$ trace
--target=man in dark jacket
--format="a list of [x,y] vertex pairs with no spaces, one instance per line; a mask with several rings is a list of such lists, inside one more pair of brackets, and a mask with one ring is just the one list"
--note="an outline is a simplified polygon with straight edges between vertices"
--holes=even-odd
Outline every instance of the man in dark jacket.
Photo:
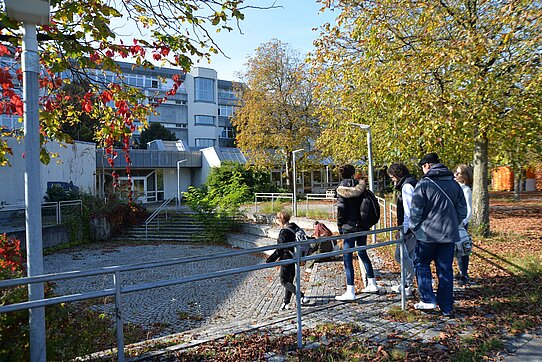
[[[438,304],[442,313],[447,316],[452,313],[453,305],[453,262],[455,242],[459,241],[459,226],[467,214],[466,202],[461,188],[455,180],[452,172],[441,163],[436,153],[429,153],[422,158],[419,163],[424,173],[423,178],[417,183],[412,200],[410,226],[416,236],[417,242],[415,254],[415,267],[421,301],[415,304],[415,309],[435,309]],[[433,291],[430,265],[433,260],[435,262],[438,279],[438,288],[436,297]]]
[[[292,295],[296,293],[296,288],[293,283],[295,276],[295,264],[280,265],[280,281],[285,289],[283,301],[280,310],[290,309],[290,302]],[[281,228],[277,241],[277,244],[296,242],[295,232],[299,229],[298,225],[290,221],[290,214],[284,211],[277,212],[277,222]],[[281,260],[292,259],[294,254],[294,247],[277,249],[266,260],[267,263]],[[305,304],[309,303],[309,299],[301,291],[301,303]]]

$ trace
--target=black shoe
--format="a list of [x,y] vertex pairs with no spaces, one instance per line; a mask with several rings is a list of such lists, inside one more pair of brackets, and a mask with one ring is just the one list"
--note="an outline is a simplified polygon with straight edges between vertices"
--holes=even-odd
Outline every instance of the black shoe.
[[459,279],[459,285],[462,286],[467,286],[469,283],[469,278],[466,276],[461,275]]

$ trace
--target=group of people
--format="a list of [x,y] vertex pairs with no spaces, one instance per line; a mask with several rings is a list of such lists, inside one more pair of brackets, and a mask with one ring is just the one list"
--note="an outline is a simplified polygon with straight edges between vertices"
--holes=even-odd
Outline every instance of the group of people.
[[[472,172],[470,167],[464,164],[457,166],[454,173],[441,163],[436,153],[428,153],[418,163],[424,174],[419,181],[411,174],[404,163],[393,163],[388,169],[388,173],[394,184],[397,192],[397,225],[402,225],[404,242],[396,246],[395,259],[400,262],[400,249],[403,244],[403,258],[405,273],[405,281],[404,290],[407,297],[412,296],[416,277],[420,301],[414,305],[416,309],[429,310],[439,308],[443,315],[448,316],[453,313],[453,264],[455,243],[460,240],[459,227],[467,228],[471,215],[472,193]],[[355,167],[349,164],[340,168],[341,181],[336,191],[337,201],[337,224],[339,232],[343,236],[343,249],[367,245],[367,236],[348,237],[348,234],[363,231],[360,210],[360,204],[367,186],[364,181],[355,179]],[[343,258],[346,280],[346,291],[334,298],[340,301],[351,301],[356,299],[354,279],[353,253],[344,253]],[[360,266],[364,271],[364,287],[360,292],[375,293],[379,291],[371,261],[365,249],[357,253]],[[281,282],[285,289],[284,299],[281,309],[289,309],[291,297],[295,292],[294,280],[295,276],[295,265],[281,266],[280,276]],[[300,227],[290,221],[290,214],[281,210],[277,215],[277,222],[282,228],[279,234],[278,243],[295,242],[295,231]],[[460,284],[465,285],[469,283],[468,269],[470,256],[466,255],[457,258],[459,273],[455,274]],[[266,260],[270,262],[293,257],[293,249],[278,249]],[[315,222],[315,237],[331,236],[331,232],[323,223]],[[438,285],[436,295],[433,290],[431,266],[434,261],[438,280]],[[309,299],[302,293],[301,304],[309,303]],[[401,285],[394,285],[392,291],[401,292]],[[334,250],[331,242],[327,248],[324,252]]]

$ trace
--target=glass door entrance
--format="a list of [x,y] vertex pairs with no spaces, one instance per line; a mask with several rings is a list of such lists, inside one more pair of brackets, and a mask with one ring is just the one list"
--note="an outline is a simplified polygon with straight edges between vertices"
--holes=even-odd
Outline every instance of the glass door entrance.
[[[133,199],[137,201],[142,203],[146,203],[147,201],[146,188],[147,190],[147,181],[146,177],[132,177],[132,187]],[[122,187],[126,185],[127,186],[128,181],[128,177],[119,177],[119,181]]]

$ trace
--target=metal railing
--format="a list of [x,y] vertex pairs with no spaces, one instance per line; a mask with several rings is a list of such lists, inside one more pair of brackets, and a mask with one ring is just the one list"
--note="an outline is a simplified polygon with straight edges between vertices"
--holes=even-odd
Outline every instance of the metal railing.
[[[69,201],[49,202],[44,202],[41,204],[42,226],[59,225],[63,223],[63,209],[70,207],[77,207],[80,215],[82,212],[82,200],[67,200]],[[25,204],[20,205],[7,205],[0,208],[0,213],[13,213],[5,218],[12,219],[12,224],[16,225],[20,224],[20,227],[24,227],[25,223]],[[19,222],[16,221],[20,218]]]
[[271,199],[272,206],[272,210],[274,210],[274,204],[275,200],[283,199],[292,200],[292,211],[294,207],[293,202],[293,193],[256,193],[255,196],[255,213],[259,212],[258,211],[258,199]]
[[[298,348],[302,348],[302,323],[300,282],[301,278],[300,268],[302,262],[324,258],[397,244],[404,243],[402,236],[402,228],[394,227],[348,234],[349,237],[354,237],[400,230],[401,236],[398,240],[391,240],[379,243],[301,257],[301,245],[342,239],[344,236],[337,236],[286,243],[254,248],[230,251],[200,256],[195,256],[128,265],[107,267],[86,271],[74,271],[4,280],[0,281],[0,288],[8,288],[39,283],[50,282],[101,275],[111,275],[113,287],[104,289],[10,304],[0,306],[0,313],[4,313],[43,307],[57,304],[111,296],[116,300],[114,310],[118,361],[124,361],[124,353],[123,312],[122,295],[128,293],[210,279],[285,265],[295,264],[296,268],[297,340]],[[184,277],[122,286],[121,272],[123,272],[183,264],[263,252],[280,248],[290,248],[295,247],[295,258],[271,263],[246,266]],[[403,247],[401,247],[400,257],[401,263],[401,306],[404,311],[406,307],[406,298],[404,288],[405,276],[403,264]],[[46,334],[45,330],[40,332]]]
[[158,231],[160,227],[160,220],[158,216],[160,215],[163,210],[165,210],[166,220],[167,222],[168,214],[167,209],[165,209],[168,204],[175,198],[176,198],[176,195],[172,195],[171,197],[166,200],[148,217],[145,222],[145,238],[147,241],[148,237],[148,228],[151,222],[155,219],[156,219],[158,223],[157,222]]
[[305,206],[307,218],[309,214],[309,205],[311,201],[328,201],[330,205],[330,213],[331,218],[335,218],[336,216],[335,207],[337,198],[334,195],[330,193],[325,193],[327,194],[306,194],[306,202]]

